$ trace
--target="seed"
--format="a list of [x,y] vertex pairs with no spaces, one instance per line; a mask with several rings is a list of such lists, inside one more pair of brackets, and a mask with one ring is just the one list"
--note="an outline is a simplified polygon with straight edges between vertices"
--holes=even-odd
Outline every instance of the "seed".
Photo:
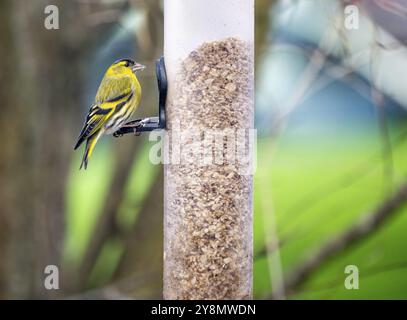
[[225,87],[226,90],[232,92],[236,90],[236,85],[233,83],[228,83]]

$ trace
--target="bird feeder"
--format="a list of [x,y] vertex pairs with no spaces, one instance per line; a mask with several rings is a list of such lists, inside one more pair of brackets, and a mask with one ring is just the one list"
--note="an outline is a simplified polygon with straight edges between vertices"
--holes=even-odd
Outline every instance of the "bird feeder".
[[165,0],[164,5],[164,52],[168,81],[168,93],[166,107],[167,134],[164,152],[167,158],[164,170],[164,299],[250,299],[252,295],[252,180],[253,88],[254,0]]

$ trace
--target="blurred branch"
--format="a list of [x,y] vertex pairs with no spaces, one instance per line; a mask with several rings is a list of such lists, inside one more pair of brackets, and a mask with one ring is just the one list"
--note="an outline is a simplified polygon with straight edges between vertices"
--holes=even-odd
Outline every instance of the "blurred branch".
[[139,47],[142,49],[144,56],[151,58],[151,57],[155,58],[162,55],[163,33],[164,26],[163,15],[161,4],[161,1],[157,0],[130,0],[130,3],[133,8],[139,12],[143,12],[145,18],[145,22],[141,28],[137,31],[136,35]]
[[287,239],[279,239],[278,241],[274,241],[268,242],[257,252],[255,253],[253,257],[254,261],[263,258],[269,253],[281,248],[287,243]]
[[[364,83],[360,80],[357,87],[353,82],[352,87],[360,93],[365,98],[371,100],[373,104],[377,107],[381,138],[383,145],[381,149],[381,153],[383,160],[383,168],[384,176],[388,182],[386,190],[392,189],[393,181],[393,145],[388,128],[385,110],[385,95],[376,87],[377,79],[377,71],[373,64],[373,61],[377,62],[377,50],[379,46],[377,39],[370,50],[370,66],[372,77],[372,85],[365,84],[366,90],[360,86]],[[325,87],[330,83],[338,80],[345,81],[347,77],[356,71],[348,66],[346,62],[342,62],[335,57],[327,56],[334,66],[326,66],[322,71],[330,77],[328,80],[319,77],[317,83],[312,85],[312,89],[308,92],[307,96],[311,96]],[[359,178],[353,175],[347,175],[341,178],[342,182],[340,184],[342,188],[336,186],[325,188],[322,192],[329,196],[338,191],[347,187],[357,181],[372,170],[365,170],[366,164],[361,167],[362,174]],[[320,193],[311,192],[314,194],[313,201],[308,201],[307,209],[304,211],[304,205],[301,201],[298,205],[294,205],[290,212],[297,212],[299,209],[303,213],[312,206],[318,203],[323,198]],[[359,54],[355,53],[346,60],[353,60]],[[405,132],[400,137],[396,138],[394,143],[405,137]],[[312,52],[307,52],[306,48],[304,48],[305,53],[310,56]],[[308,195],[303,198],[309,198]]]
[[89,14],[86,17],[86,21],[89,26],[96,26],[100,24],[107,23],[109,23],[119,21],[123,14],[122,10],[118,9],[107,9],[105,10]]
[[[390,272],[407,268],[407,261],[399,261],[381,265],[368,268],[363,268],[363,274],[362,278],[365,279],[376,275],[382,273]],[[314,285],[310,288],[307,288],[306,292],[314,292],[333,289],[338,287],[339,285],[343,286],[343,274],[341,274],[340,277],[330,280],[329,280],[324,283],[318,285]],[[296,292],[296,294],[301,292]]]
[[142,295],[134,295],[134,290],[144,285],[149,283],[152,279],[161,278],[161,275],[152,273],[147,271],[143,276],[128,276],[126,277],[108,284],[108,285],[98,288],[79,293],[71,296],[68,296],[64,299],[71,300],[119,300],[142,299],[150,298],[148,296]]
[[389,198],[380,205],[370,214],[366,216],[358,223],[338,236],[334,238],[308,257],[291,273],[286,282],[286,289],[290,292],[295,290],[301,285],[318,269],[332,258],[342,253],[348,248],[361,242],[374,232],[378,230],[387,221],[404,207],[407,201],[407,183],[405,183]]
[[270,281],[270,285],[272,289],[272,295],[273,299],[285,299],[285,290],[283,269],[280,252],[279,243],[280,243],[277,230],[277,221],[275,216],[275,212],[270,196],[272,193],[271,187],[264,177],[260,177],[261,189],[260,197],[261,211],[263,215],[263,226],[265,234],[266,248],[266,254],[268,266],[268,270]]
[[[297,81],[296,88],[287,101],[282,104],[278,109],[283,110],[281,114],[277,115],[271,126],[277,128],[277,135],[279,132],[279,128],[283,126],[286,119],[297,109],[300,104],[313,95],[323,89],[335,80],[346,81],[346,77],[356,72],[360,73],[357,69],[369,64],[371,59],[366,59],[366,54],[373,55],[374,48],[380,48],[384,50],[394,50],[398,48],[399,42],[383,44],[375,38],[373,49],[371,47],[354,52],[351,55],[347,53],[343,58],[338,57],[334,52],[337,38],[341,39],[344,44],[344,51],[348,52],[346,41],[341,34],[332,33],[334,29],[326,31],[318,44],[315,44],[300,40],[294,39],[294,44],[282,42],[273,45],[273,51],[291,50],[296,50],[301,52],[310,60]],[[366,94],[358,86],[354,89],[359,92],[362,96],[368,99],[373,98],[370,91]],[[321,72],[331,77],[327,79],[321,78]],[[373,104],[376,101],[372,100]]]
[[104,245],[109,238],[117,236],[121,236],[121,232],[116,223],[116,214],[122,202],[129,172],[133,164],[135,155],[138,147],[140,146],[140,140],[134,139],[130,142],[126,141],[123,145],[117,147],[115,153],[118,159],[116,163],[115,174],[109,189],[105,205],[97,221],[97,223],[92,233],[91,239],[86,251],[78,272],[80,276],[78,278],[79,282],[76,286],[80,287],[85,287],[90,274]]
[[[125,248],[114,277],[116,279],[128,278],[129,274],[136,278],[139,277],[145,278],[150,273],[162,275],[163,229],[163,204],[161,200],[163,197],[163,173],[161,169],[160,172],[142,205],[135,225],[129,233],[125,241]],[[161,297],[162,291],[162,276],[157,276],[150,279],[145,286],[137,285],[131,281],[127,281],[128,290],[133,292],[134,297],[141,295],[156,299]]]
[[[34,299],[55,297],[61,294],[64,290],[46,290],[41,279],[45,266],[49,264],[60,265],[65,229],[64,213],[66,206],[65,200],[66,182],[70,172],[72,139],[77,133],[77,118],[80,113],[84,84],[81,76],[86,59],[84,53],[89,51],[89,46],[82,45],[86,33],[86,45],[95,37],[87,33],[74,2],[59,0],[52,1],[60,10],[60,18],[70,28],[62,28],[56,32],[44,28],[44,8],[50,1],[36,1],[28,5],[24,0],[1,1],[0,11],[1,21],[0,31],[1,45],[0,55],[1,83],[0,98],[3,103],[0,126],[8,136],[3,143],[0,163],[2,182],[0,219],[2,223],[1,236],[6,246],[1,245],[1,258],[8,270],[0,270],[6,274],[0,276],[1,296],[11,299]],[[7,134],[15,131],[19,127],[18,134]]]
[[[366,161],[359,165],[350,172],[340,177],[336,182],[335,178],[335,185],[323,184],[303,196],[300,200],[293,204],[291,208],[283,213],[286,218],[290,216],[295,212],[299,212],[295,218],[298,220],[300,216],[306,215],[306,212],[323,200],[346,188],[351,186],[359,181],[374,170],[378,169],[379,165],[373,167],[368,165],[381,155],[381,151],[379,151],[373,155]],[[285,235],[279,244],[274,243],[270,244],[271,248],[270,250],[275,250],[276,246],[280,248],[289,242],[298,241],[303,237],[309,234],[312,230],[302,229],[302,231],[296,230],[289,232],[289,235]],[[395,148],[400,146],[403,141],[404,143],[407,136],[407,129],[397,136],[397,137],[391,141]],[[255,255],[254,259],[262,259],[267,252],[267,247],[265,246]],[[313,225],[313,229],[314,229],[320,225],[325,223],[325,220]],[[284,233],[284,225],[281,231],[280,229],[280,233]]]
[[393,0],[373,0],[379,7],[386,11],[394,14],[399,16],[403,18],[407,18],[407,6],[400,3],[398,3]]
[[[297,82],[296,89],[285,104],[279,108],[283,111],[272,124],[272,127],[281,128],[288,116],[294,112],[298,106],[319,76],[320,72],[324,67],[329,55],[334,48],[336,39],[336,35],[329,29],[322,37],[317,47],[312,52],[309,58],[309,62],[300,76]],[[318,49],[322,47],[324,51]]]
[[82,293],[67,297],[66,300],[130,300],[135,298],[128,296],[124,293],[120,291],[117,287],[111,285],[98,289],[93,289]]
[[256,23],[255,36],[255,57],[257,62],[261,57],[264,51],[267,46],[267,35],[270,28],[270,9],[274,4],[275,0],[269,1],[271,0],[257,0],[255,7],[255,19]]
[[[388,180],[388,184],[384,190],[391,190],[393,183],[394,168],[393,167],[393,150],[391,142],[385,109],[386,106],[383,93],[377,88],[379,71],[380,48],[375,41],[372,45],[372,49],[370,53],[370,70],[372,82],[371,87],[371,100],[375,106],[377,111],[378,122],[382,143],[383,171],[384,180]],[[377,39],[379,32],[378,27],[374,26],[374,31],[375,39]]]

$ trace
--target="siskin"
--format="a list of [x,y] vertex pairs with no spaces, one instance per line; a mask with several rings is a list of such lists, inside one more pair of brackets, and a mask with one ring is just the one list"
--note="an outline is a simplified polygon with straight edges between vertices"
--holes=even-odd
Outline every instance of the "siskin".
[[144,66],[128,59],[122,59],[113,63],[107,70],[98,89],[94,102],[89,111],[83,128],[74,147],[75,151],[86,139],[86,146],[82,162],[80,168],[87,168],[88,161],[99,138],[104,134],[111,134],[121,128],[138,107],[141,97],[141,87],[136,75],[136,71],[145,69]]

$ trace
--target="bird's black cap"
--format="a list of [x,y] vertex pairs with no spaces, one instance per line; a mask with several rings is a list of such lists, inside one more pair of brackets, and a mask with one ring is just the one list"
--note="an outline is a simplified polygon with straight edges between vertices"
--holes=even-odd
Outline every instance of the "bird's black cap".
[[116,64],[120,62],[127,62],[132,65],[136,64],[135,63],[133,60],[129,59],[121,59],[117,60],[113,63]]

